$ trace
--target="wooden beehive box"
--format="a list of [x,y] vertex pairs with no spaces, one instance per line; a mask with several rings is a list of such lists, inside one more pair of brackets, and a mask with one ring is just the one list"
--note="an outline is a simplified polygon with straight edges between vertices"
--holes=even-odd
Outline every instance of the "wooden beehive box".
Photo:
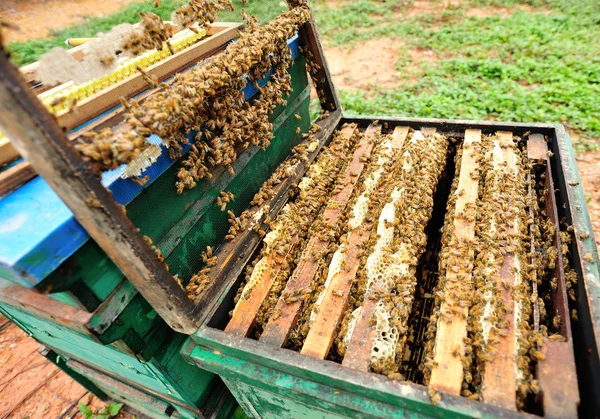
[[[191,336],[181,353],[192,363],[220,375],[250,417],[286,417],[515,416],[528,415],[570,417],[597,410],[600,391],[596,331],[598,258],[568,135],[560,125],[384,118],[345,118],[329,76],[313,21],[309,19],[299,30],[299,40],[323,108],[322,116],[302,143],[308,151],[299,162],[294,152],[289,157],[295,170],[272,188],[266,201],[249,209],[276,221],[295,188],[310,186],[314,173],[327,173],[329,185],[318,190],[303,226],[313,235],[289,234],[281,253],[258,255],[270,222],[259,216],[255,228],[241,230],[231,241],[223,242],[225,227],[201,240],[193,239],[196,252],[206,245],[214,246],[215,265],[207,275],[208,285],[193,301],[187,298],[104,189],[75,156],[54,123],[39,129],[45,115],[35,113],[23,126],[37,135],[19,140],[22,150],[44,149],[50,163],[31,153],[37,169],[47,177],[106,253],[172,328]],[[325,287],[323,308],[301,338],[291,336],[302,309],[302,300],[317,272],[314,255],[339,248],[339,231],[330,242],[309,225],[318,217],[324,233],[345,222],[343,210],[361,189],[361,172],[368,166],[378,130],[389,137],[389,165],[384,167],[385,176],[431,163],[439,169],[435,177],[425,170],[411,177],[411,207],[429,226],[415,231],[410,219],[404,226],[415,233],[411,249],[420,248],[405,266],[417,280],[394,291],[410,302],[395,307],[402,312],[401,330],[407,349],[395,361],[400,370],[375,367],[373,318],[383,294],[368,289],[352,302],[360,307],[344,351],[332,355],[331,347],[354,286],[354,274],[364,262],[359,251],[373,230],[355,227],[346,246],[354,250],[334,285]],[[510,279],[521,265],[535,263],[535,248],[518,257],[512,244],[492,241],[492,248],[504,256],[489,280],[496,282],[505,330],[494,343],[500,356],[487,360],[478,402],[469,398],[471,389],[462,364],[469,345],[465,343],[469,305],[464,307],[451,295],[468,279],[476,254],[471,251],[457,256],[460,263],[446,263],[442,273],[439,267],[442,236],[436,229],[446,226],[449,242],[481,237],[471,211],[479,199],[479,164],[485,159],[505,175],[521,164],[526,165],[530,191],[520,189],[521,198],[488,200],[499,207],[516,207],[536,193],[544,206],[505,229],[514,239],[531,225],[525,219],[543,217],[552,247],[558,252],[546,288],[544,307],[552,323],[554,340],[540,336],[539,349],[531,363],[532,379],[524,396],[518,399],[517,323],[537,332],[542,307],[536,297],[531,300],[531,313],[524,322],[510,291],[520,286]],[[254,184],[256,172],[249,163],[236,171],[246,199],[236,201],[237,211],[250,205],[252,193],[275,168],[308,129],[305,115],[289,118],[295,111],[288,101],[281,148],[273,149],[278,159],[261,162],[260,181]],[[253,260],[264,266],[246,293],[242,274]],[[473,154],[486,137],[494,135],[491,159]],[[190,217],[210,211],[201,197],[191,201]],[[381,189],[381,199],[402,202],[399,191]],[[213,200],[235,182],[213,182]],[[276,277],[290,269],[279,291],[271,290]],[[266,300],[274,309],[272,315],[257,321]],[[565,282],[567,260],[580,280]],[[423,147],[438,157],[412,160]],[[100,207],[88,206],[81,196],[98,196]],[[216,230],[220,220],[207,218],[203,229]],[[298,254],[298,266],[286,265],[287,254]],[[15,92],[28,96],[10,74],[5,78],[16,85]],[[574,308],[580,317],[571,331],[570,317]],[[567,283],[576,293],[574,301],[567,302]],[[40,110],[35,104],[27,101],[19,110]],[[443,316],[431,320],[432,306],[438,307]],[[175,217],[176,228],[186,228],[185,218]],[[434,358],[427,360],[427,343],[435,348]],[[313,161],[318,169],[309,170],[305,184],[303,176]],[[501,175],[499,182],[510,188],[516,188]],[[428,322],[437,326],[426,339]],[[43,143],[50,136],[57,151]],[[329,188],[337,177],[342,180],[338,188]],[[363,133],[355,149],[356,129]],[[380,220],[384,232],[391,220]],[[537,280],[529,278],[532,293]],[[199,257],[193,269],[203,267]],[[560,231],[566,225],[573,225],[573,230]],[[9,92],[3,95],[18,102]]]
[[[305,415],[328,417],[396,417],[407,415],[434,417],[451,416],[492,416],[537,415],[548,417],[572,417],[595,408],[593,383],[598,379],[597,358],[583,356],[594,337],[588,320],[582,321],[582,313],[594,312],[593,290],[585,286],[598,278],[597,259],[585,260],[579,256],[594,251],[587,235],[577,235],[571,244],[562,246],[558,228],[554,237],[556,248],[568,251],[568,261],[582,279],[576,285],[577,301],[568,302],[563,263],[560,258],[552,274],[557,281],[547,303],[549,316],[563,318],[552,339],[545,338],[540,350],[545,354],[537,363],[534,374],[540,390],[536,398],[530,393],[524,412],[517,413],[514,371],[516,361],[505,342],[515,338],[513,334],[497,345],[508,355],[495,357],[486,367],[490,373],[484,376],[482,402],[460,396],[463,379],[462,359],[453,352],[463,349],[467,325],[456,315],[451,323],[438,322],[434,370],[427,384],[415,362],[425,362],[426,331],[433,304],[428,298],[436,292],[438,257],[420,259],[414,301],[422,306],[411,315],[410,350],[405,350],[406,357],[398,361],[403,378],[389,377],[373,372],[372,355],[374,337],[372,318],[377,296],[364,295],[363,307],[343,357],[331,349],[351,290],[352,278],[360,264],[358,250],[370,233],[359,228],[349,232],[347,264],[326,289],[322,305],[300,347],[290,341],[302,310],[301,300],[288,298],[309,287],[316,270],[314,252],[320,245],[317,236],[310,239],[281,295],[269,320],[259,324],[257,317],[268,296],[279,265],[276,260],[248,296],[235,305],[234,298],[243,279],[244,266],[253,258],[247,251],[223,272],[226,283],[205,325],[191,337],[184,354],[198,366],[220,374],[250,417],[299,417]],[[497,134],[497,141],[518,136],[523,138],[527,158],[532,160],[534,172],[545,189],[557,191],[547,195],[543,212],[555,226],[561,218],[580,232],[591,232],[569,139],[562,126],[534,124],[380,118],[378,124],[385,124],[394,144],[405,142],[409,129],[442,133],[458,148],[480,141],[482,136]],[[467,147],[463,150],[461,171],[439,182],[436,189],[430,234],[426,252],[439,253],[440,234],[435,233],[442,225],[446,210],[443,189],[448,189],[453,177],[460,177],[459,188],[473,181],[469,173],[477,166]],[[356,124],[368,134],[382,127],[373,125],[375,118],[341,118],[338,125]],[[514,261],[510,256],[505,258],[497,280],[508,282]],[[339,208],[344,189],[328,198],[327,208]],[[356,157],[364,152],[359,143],[353,162],[346,165],[346,171],[361,170]],[[580,318],[571,331],[570,312],[577,309]],[[323,216],[327,219],[337,216],[327,209]],[[463,226],[456,234],[470,234]],[[431,402],[438,392],[442,400]],[[506,315],[509,320],[515,311],[508,310]],[[460,196],[470,198],[468,191]],[[240,250],[233,247],[234,256]]]

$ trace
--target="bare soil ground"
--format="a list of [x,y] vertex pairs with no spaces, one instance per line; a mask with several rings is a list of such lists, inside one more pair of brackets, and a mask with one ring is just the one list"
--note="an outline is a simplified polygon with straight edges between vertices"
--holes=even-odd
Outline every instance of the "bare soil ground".
[[50,36],[51,29],[58,29],[84,21],[86,17],[94,17],[111,14],[121,9],[130,3],[145,1],[143,0],[22,0],[1,0],[0,5],[0,19],[6,20],[21,28],[19,31],[6,31],[6,43],[17,41],[23,41],[35,38],[44,38]]

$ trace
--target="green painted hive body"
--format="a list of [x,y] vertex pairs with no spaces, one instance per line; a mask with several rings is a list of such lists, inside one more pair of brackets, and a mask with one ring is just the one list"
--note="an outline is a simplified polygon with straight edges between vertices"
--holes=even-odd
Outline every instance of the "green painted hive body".
[[[164,417],[175,408],[181,417],[191,417],[206,405],[223,405],[224,412],[230,412],[231,400],[218,404],[215,392],[220,380],[215,375],[185,362],[179,351],[186,337],[171,330],[94,241],[90,239],[37,286],[38,290],[61,302],[92,314],[91,320],[77,328],[54,319],[54,315],[42,317],[29,307],[18,304],[0,303],[0,312],[42,344],[74,365],[78,363],[135,387],[157,402],[144,405],[106,384],[80,373],[84,386],[96,387],[106,394],[133,406],[153,417]],[[235,199],[227,208],[238,214],[245,209],[258,189],[301,139],[310,126],[309,108],[310,94],[304,59],[300,54],[290,69],[293,91],[287,99],[287,106],[279,106],[272,115],[274,137],[266,150],[249,147],[234,164],[235,176],[220,170],[209,180],[199,181],[197,187],[177,195],[175,184],[179,164],[174,164],[127,206],[127,214],[142,234],[148,236],[163,253],[172,273],[186,281],[199,270],[202,262],[200,254],[208,244],[213,246],[223,241],[229,225],[227,212],[221,212],[215,202],[221,191],[233,192]]]
[[[222,296],[220,305],[213,310],[202,327],[190,337],[182,349],[184,357],[198,366],[219,375],[227,385],[249,417],[254,418],[290,419],[303,418],[361,418],[370,417],[384,419],[406,417],[525,417],[529,415],[495,407],[463,397],[443,394],[440,404],[432,404],[427,387],[406,381],[392,380],[382,375],[350,369],[334,361],[315,359],[291,350],[273,346],[262,341],[225,332],[241,277],[228,284]],[[480,129],[486,134],[498,131],[510,131],[520,136],[527,132],[539,132],[548,137],[550,150],[555,154],[551,164],[552,176],[560,194],[558,198],[559,216],[575,227],[575,231],[592,231],[581,189],[569,137],[561,125],[434,120],[422,120],[406,118],[379,118],[392,126],[407,126],[416,129],[423,127],[434,127],[443,132],[464,132],[466,128]],[[578,236],[569,246],[569,261],[581,279],[577,284],[578,300],[574,303],[581,321],[573,323],[573,334],[578,383],[581,396],[580,414],[586,415],[599,410],[600,368],[598,364],[597,345],[594,331],[599,323],[593,314],[599,294],[598,255],[586,240]],[[364,128],[376,118],[342,118],[340,126],[345,122],[355,122]],[[580,257],[584,252],[591,252],[592,260]]]

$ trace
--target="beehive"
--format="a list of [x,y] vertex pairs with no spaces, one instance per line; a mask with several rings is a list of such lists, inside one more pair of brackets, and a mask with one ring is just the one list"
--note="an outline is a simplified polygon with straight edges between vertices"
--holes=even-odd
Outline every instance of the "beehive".
[[[261,28],[248,18],[253,36],[242,37],[225,57],[175,80],[146,103],[130,105],[124,127],[104,130],[100,121],[74,152],[52,123],[36,132],[37,113],[28,127],[40,135],[20,140],[25,151],[37,146],[58,162],[52,167],[32,152],[32,160],[46,178],[66,187],[61,196],[119,269],[174,330],[192,335],[180,351],[189,362],[220,375],[250,417],[507,416],[513,415],[570,416],[595,407],[599,376],[594,316],[598,262],[567,135],[562,126],[409,119],[344,118],[327,70],[313,22],[303,2],[292,2],[295,9]],[[131,206],[125,215],[93,175],[124,163],[147,194],[137,212]],[[309,126],[306,83],[285,101],[280,95],[289,93],[288,47],[297,42],[300,53],[290,71],[302,80],[311,75],[323,109],[317,123]],[[187,152],[182,168],[169,168],[170,186],[154,173],[157,145],[168,146],[172,159]],[[258,84],[268,72],[274,80],[259,87],[262,100],[252,109],[240,100],[245,77]],[[143,224],[169,198],[164,225]],[[573,308],[582,320],[571,333],[569,319]],[[266,126],[281,124],[281,131],[272,142]],[[63,153],[56,153],[41,140],[47,135]],[[143,240],[129,221],[141,220]],[[198,136],[181,135],[202,128]],[[74,175],[81,166],[85,176]]]
[[[591,231],[566,204],[565,196],[573,196],[579,185],[563,153],[571,147],[561,126],[401,119],[367,119],[342,119],[328,147],[298,184],[298,193],[287,205],[297,206],[274,217],[261,249],[230,277],[231,284],[205,326],[190,338],[197,344],[185,350],[194,362],[222,376],[251,417],[295,417],[315,411],[327,417],[424,415],[509,416],[519,413],[553,417],[572,417],[594,405],[589,392],[579,383],[596,380],[593,366],[587,375],[576,366],[579,339],[587,339],[585,330],[571,330],[571,310],[585,311],[585,302],[573,297],[584,289],[576,274],[596,266],[574,256],[589,237],[572,235],[571,220],[579,231]],[[342,145],[349,150],[336,158],[335,174],[317,169]],[[316,208],[309,221],[294,217],[309,202]],[[316,199],[310,195],[309,183],[317,188]]]

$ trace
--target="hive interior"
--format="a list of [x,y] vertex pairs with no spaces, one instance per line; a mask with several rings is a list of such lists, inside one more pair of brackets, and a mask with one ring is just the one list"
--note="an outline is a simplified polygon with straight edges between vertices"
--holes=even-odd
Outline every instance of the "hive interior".
[[[469,145],[464,134],[437,134],[434,129],[415,130],[406,128],[371,125],[365,131],[346,126],[336,133],[291,193],[287,204],[271,222],[262,243],[234,287],[238,291],[227,324],[220,325],[226,332],[240,335],[361,370],[431,386],[432,370],[439,367],[437,351],[457,360],[462,371],[458,394],[487,403],[486,389],[494,386],[484,372],[493,370],[509,336],[513,337],[514,403],[519,410],[541,414],[537,372],[544,340],[566,341],[568,336],[563,319],[557,318],[557,286],[561,273],[557,271],[556,226],[548,213],[549,193],[546,176],[546,163],[528,159],[527,136],[520,138],[508,133],[482,135]],[[438,328],[450,328],[463,323],[465,339],[453,337],[458,347],[436,344]],[[476,186],[470,205],[459,185],[469,184],[459,177],[466,152],[475,168],[462,175]],[[457,239],[454,229],[458,224],[462,233],[471,225],[473,239]],[[566,266],[567,288],[576,280]],[[438,391],[431,391],[432,401],[436,402]],[[472,278],[464,278],[465,268]]]

